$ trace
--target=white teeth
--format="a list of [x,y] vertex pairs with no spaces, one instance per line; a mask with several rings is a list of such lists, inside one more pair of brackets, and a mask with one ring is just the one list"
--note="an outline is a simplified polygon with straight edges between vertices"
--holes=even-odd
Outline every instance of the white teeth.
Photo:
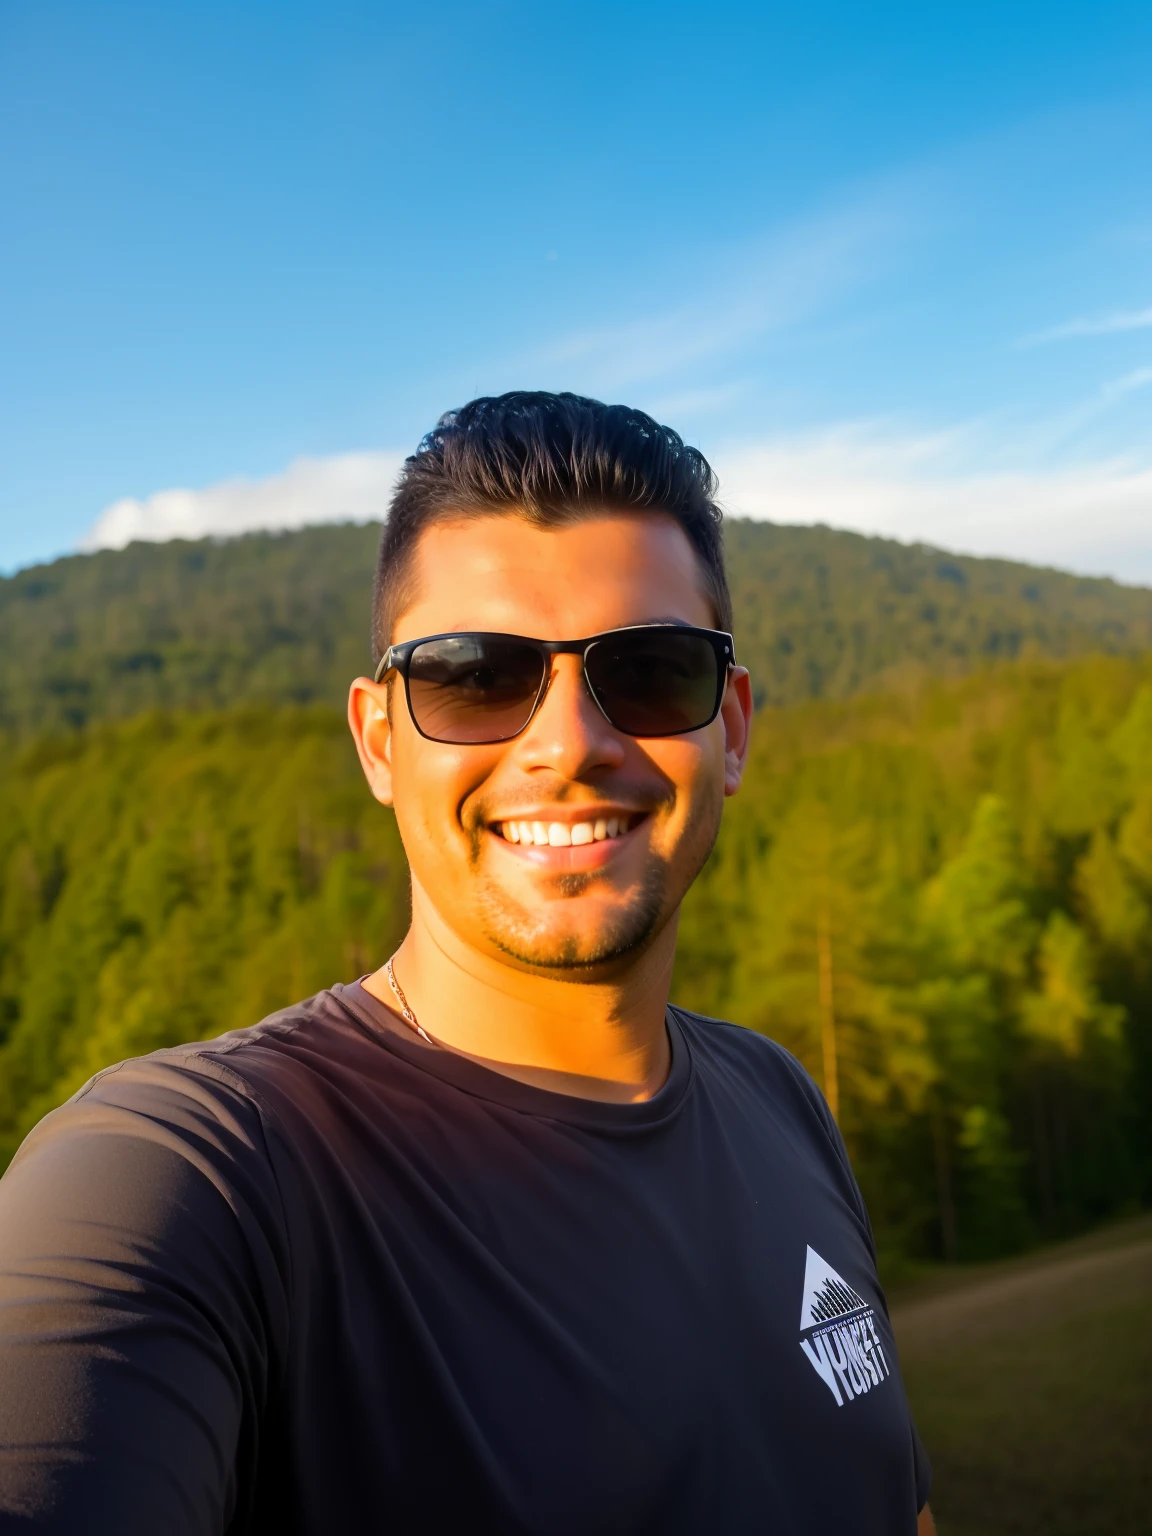
[[627,831],[629,818],[625,816],[572,824],[517,821],[508,821],[494,826],[508,842],[529,846],[550,846],[555,847],[580,846],[617,837]]

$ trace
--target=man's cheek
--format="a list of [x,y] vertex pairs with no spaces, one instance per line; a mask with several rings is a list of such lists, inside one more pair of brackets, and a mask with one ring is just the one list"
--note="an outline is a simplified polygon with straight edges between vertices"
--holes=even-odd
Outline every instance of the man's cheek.
[[458,862],[462,855],[460,829],[447,824],[437,802],[426,800],[417,793],[410,792],[397,798],[397,819],[402,841],[410,863],[433,874],[447,863]]
[[436,771],[437,765],[433,762],[417,760],[408,762],[395,774],[397,815],[426,837],[443,838],[447,829],[453,825],[460,797],[452,781]]

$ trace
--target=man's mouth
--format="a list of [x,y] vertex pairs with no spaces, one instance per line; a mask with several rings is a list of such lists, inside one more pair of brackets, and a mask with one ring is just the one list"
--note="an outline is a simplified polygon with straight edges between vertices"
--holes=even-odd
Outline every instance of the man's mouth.
[[643,813],[623,812],[576,822],[545,821],[532,819],[499,821],[491,824],[491,830],[507,842],[527,847],[544,847],[561,848],[585,846],[618,839],[634,828],[644,817]]

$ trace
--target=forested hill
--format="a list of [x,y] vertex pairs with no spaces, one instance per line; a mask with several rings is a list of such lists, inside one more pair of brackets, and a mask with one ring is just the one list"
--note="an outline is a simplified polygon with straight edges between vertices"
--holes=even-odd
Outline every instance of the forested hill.
[[[17,732],[78,726],[95,719],[128,716],[154,706],[209,709],[241,702],[341,702],[348,680],[368,664],[369,604],[378,529],[346,525],[217,541],[176,541],[66,558],[0,579],[0,727]],[[845,697],[916,672],[960,674],[992,661],[1032,655],[1066,658],[1090,652],[1133,653],[1152,648],[1152,591],[1005,561],[976,559],[833,530],[733,520],[727,528],[728,559],[735,599],[738,655],[752,670],[760,703],[785,704],[809,697]]]
[[[762,710],[744,784],[681,917],[674,998],[760,1030],[796,1050],[835,1105],[887,1259],[996,1255],[1152,1200],[1152,591],[830,531],[734,522],[727,531],[739,653],[759,681]],[[105,1064],[254,1021],[327,983],[375,968],[395,947],[409,919],[407,871],[395,821],[367,792],[341,713],[347,679],[366,666],[376,529],[348,526],[214,542],[147,545],[61,561],[0,581],[0,715],[22,740],[0,744],[0,1170],[29,1127]]]
[[[1152,1199],[1152,652],[1139,657],[1020,662],[909,690],[764,710],[741,793],[728,806],[716,851],[687,899],[680,923],[674,997],[685,1005],[759,1029],[793,1049],[826,1088],[851,1151],[883,1252],[892,1256],[988,1257]],[[395,819],[370,797],[338,708],[249,706],[213,712],[157,712],[33,742],[0,758],[0,1170],[28,1128],[104,1065],[245,1025],[323,986],[381,965],[408,925],[408,879]]]

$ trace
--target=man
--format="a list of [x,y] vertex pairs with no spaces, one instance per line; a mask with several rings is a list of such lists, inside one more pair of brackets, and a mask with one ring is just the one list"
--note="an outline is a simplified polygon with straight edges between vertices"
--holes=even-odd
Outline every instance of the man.
[[395,810],[412,870],[412,928],[384,969],[217,1041],[174,1049],[106,1071],[33,1132],[0,1187],[0,1529],[84,1533],[571,1533],[876,1533],[925,1531],[928,1471],[904,1399],[863,1206],[825,1102],[797,1062],[762,1036],[667,1006],[679,905],[715,842],[724,797],[739,788],[751,713],[749,678],[734,656],[713,475],[700,455],[642,413],[569,396],[516,394],[478,401],[444,418],[405,467],[382,541],[375,610],[377,674],[351,685],[349,721],[372,793]]

